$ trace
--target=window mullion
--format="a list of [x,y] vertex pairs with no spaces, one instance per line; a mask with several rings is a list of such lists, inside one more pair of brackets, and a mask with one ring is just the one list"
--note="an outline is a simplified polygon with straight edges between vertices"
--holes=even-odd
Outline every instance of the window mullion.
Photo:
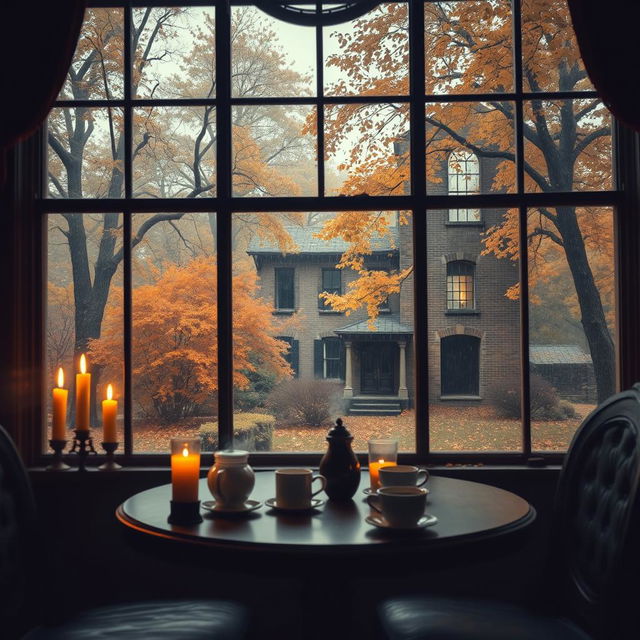
[[228,3],[218,2],[215,9],[216,33],[216,69],[218,105],[216,116],[217,130],[217,185],[218,207],[216,212],[217,288],[217,315],[218,335],[217,340],[218,362],[218,428],[219,445],[221,449],[233,447],[233,348],[232,295],[232,214],[231,210],[232,184],[232,165],[231,134],[232,130],[231,99],[231,9]]
[[411,187],[416,205],[412,209],[414,261],[413,274],[414,304],[415,415],[416,441],[416,453],[419,460],[424,460],[429,452],[429,413],[428,400],[429,396],[428,375],[427,277],[426,268],[427,257],[426,228],[426,175],[424,77],[424,2],[410,2],[409,7],[410,86],[410,143],[411,165]]

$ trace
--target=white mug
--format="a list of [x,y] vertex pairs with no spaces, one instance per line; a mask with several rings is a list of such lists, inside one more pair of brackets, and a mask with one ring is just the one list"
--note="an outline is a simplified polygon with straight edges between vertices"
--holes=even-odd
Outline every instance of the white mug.
[[381,467],[379,471],[379,475],[381,486],[385,487],[394,486],[416,486],[421,487],[426,483],[429,478],[429,472],[425,469],[421,469],[415,466],[409,465],[398,465],[394,466]]
[[[324,490],[326,486],[326,480],[324,476],[320,475],[314,476],[312,469],[297,468],[277,469],[275,473],[276,479],[276,506],[280,508],[289,509],[310,509],[312,497]],[[312,492],[312,483],[317,480],[320,480],[321,486],[316,492]]]
[[399,486],[383,487],[378,490],[377,494],[368,496],[367,501],[369,506],[381,514],[391,527],[410,528],[415,526],[425,513],[427,490],[421,487]]

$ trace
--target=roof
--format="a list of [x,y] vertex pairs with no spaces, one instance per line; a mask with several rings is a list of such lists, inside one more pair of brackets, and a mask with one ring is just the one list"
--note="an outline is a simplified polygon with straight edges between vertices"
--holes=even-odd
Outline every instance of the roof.
[[369,333],[392,334],[413,334],[413,329],[400,323],[398,317],[393,315],[379,315],[373,322],[374,328],[370,327],[368,319],[356,322],[334,330],[335,334],[360,334]]
[[590,364],[592,361],[590,355],[584,352],[580,346],[576,345],[530,345],[530,363],[537,365],[564,364]]
[[[315,234],[322,230],[322,226],[292,226],[284,226],[298,248],[295,254],[342,254],[350,244],[340,238],[334,238],[328,241],[318,238]],[[372,249],[374,253],[397,251],[397,228],[390,227],[391,233],[385,236],[372,239]],[[247,250],[249,255],[262,254],[281,254],[281,250],[276,244],[254,236]]]

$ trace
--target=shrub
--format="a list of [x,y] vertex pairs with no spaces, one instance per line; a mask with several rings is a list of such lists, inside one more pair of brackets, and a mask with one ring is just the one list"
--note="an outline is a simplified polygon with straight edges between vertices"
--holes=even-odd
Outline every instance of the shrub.
[[258,407],[263,407],[269,394],[276,384],[276,376],[272,372],[266,371],[263,366],[258,366],[255,371],[243,370],[243,373],[249,381],[249,387],[245,389],[240,389],[236,388],[234,391],[234,408],[244,412],[249,412]]
[[342,413],[342,384],[324,380],[306,379],[289,379],[283,381],[275,387],[268,397],[266,405],[270,412],[277,416],[278,420],[290,425],[318,426],[328,423],[334,413],[338,414]]
[[[530,396],[531,418],[535,420],[564,420],[577,417],[573,407],[569,402],[560,399],[554,387],[547,380],[536,374],[531,374],[530,379]],[[512,418],[519,418],[521,414],[520,409],[520,392],[519,387],[509,384],[498,389],[495,403],[505,417]]]
[[[275,424],[275,418],[269,414],[249,413],[234,414],[234,439],[233,444],[234,448],[252,451],[270,451],[272,447],[273,432]],[[207,451],[214,451],[219,448],[218,439],[218,423],[215,421],[202,424],[199,430],[202,442],[202,450]]]

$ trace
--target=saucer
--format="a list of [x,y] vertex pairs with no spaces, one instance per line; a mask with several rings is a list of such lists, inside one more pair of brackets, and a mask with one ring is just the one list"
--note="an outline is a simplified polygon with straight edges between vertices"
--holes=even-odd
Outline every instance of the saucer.
[[408,531],[419,530],[437,524],[438,520],[435,516],[426,513],[414,526],[408,527],[393,527],[380,515],[374,515],[366,517],[365,521],[369,524],[377,527],[386,529]]
[[366,495],[377,495],[377,490],[370,487],[366,487],[368,488],[363,489],[363,493]]
[[259,501],[247,499],[242,507],[232,508],[227,508],[217,505],[215,500],[209,500],[201,503],[201,507],[213,513],[234,514],[241,514],[250,512],[261,507],[263,503]]
[[311,499],[311,503],[309,507],[305,508],[289,508],[277,506],[276,499],[275,497],[266,500],[265,503],[267,506],[275,510],[285,512],[306,512],[314,510],[323,505],[325,501],[321,499]]

